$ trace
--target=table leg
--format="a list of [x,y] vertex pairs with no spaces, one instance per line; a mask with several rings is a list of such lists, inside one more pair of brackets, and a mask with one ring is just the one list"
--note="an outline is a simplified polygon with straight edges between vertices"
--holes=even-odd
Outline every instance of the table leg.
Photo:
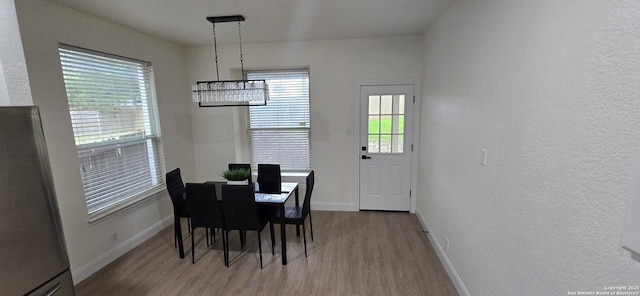
[[184,258],[185,257],[182,237],[181,222],[178,214],[174,212],[174,227],[178,242],[179,258]]
[[[298,188],[296,185],[295,190],[295,203],[297,209],[299,206]],[[296,236],[300,237],[300,228],[298,224],[296,224]]]
[[282,263],[283,265],[287,265],[287,261],[286,242],[286,233],[285,228],[286,230],[285,217],[285,205],[283,202],[280,208],[280,215],[281,219],[280,223],[281,229],[281,241],[282,259]]

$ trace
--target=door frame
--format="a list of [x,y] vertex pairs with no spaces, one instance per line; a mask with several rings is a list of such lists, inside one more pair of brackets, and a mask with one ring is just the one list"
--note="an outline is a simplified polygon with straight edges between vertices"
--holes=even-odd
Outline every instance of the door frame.
[[360,211],[360,145],[361,147],[360,138],[361,100],[360,93],[361,87],[366,86],[406,85],[413,85],[414,89],[415,101],[413,105],[412,139],[413,149],[411,152],[411,175],[410,188],[411,192],[410,201],[410,213],[416,213],[417,181],[417,175],[418,159],[420,148],[419,142],[420,136],[421,95],[421,80],[417,79],[393,79],[391,80],[363,80],[357,81],[355,86],[354,117],[353,136],[354,140],[353,147],[353,153],[355,173],[354,178],[357,184],[354,188],[353,200],[352,201],[354,211]]

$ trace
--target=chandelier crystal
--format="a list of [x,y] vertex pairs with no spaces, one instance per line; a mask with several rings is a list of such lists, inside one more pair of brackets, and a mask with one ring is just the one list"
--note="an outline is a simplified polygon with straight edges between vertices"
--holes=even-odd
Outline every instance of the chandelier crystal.
[[207,81],[197,82],[197,84],[192,86],[192,94],[193,102],[197,102],[203,107],[207,106],[238,105],[265,105],[269,97],[268,84],[263,80],[241,80],[239,81]]

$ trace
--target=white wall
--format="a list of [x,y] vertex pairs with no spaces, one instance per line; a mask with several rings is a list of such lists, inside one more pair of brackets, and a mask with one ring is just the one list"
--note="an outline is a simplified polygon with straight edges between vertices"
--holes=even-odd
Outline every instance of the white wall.
[[[350,210],[357,209],[357,203],[354,204],[354,191],[356,187],[354,149],[358,148],[355,130],[356,86],[358,80],[389,79],[416,79],[421,77],[422,38],[418,36],[408,37],[340,40],[243,45],[245,69],[275,69],[305,66],[310,68],[310,104],[312,135],[311,139],[313,168],[316,173],[316,184],[313,199],[315,208]],[[196,108],[191,108],[197,178],[202,181],[217,179],[228,163],[236,161],[235,133],[245,137],[243,130],[234,132],[232,123],[239,118],[234,116],[231,108]],[[215,80],[214,53],[212,46],[187,48],[187,69],[189,84],[199,80]],[[222,79],[229,78],[230,68],[239,68],[238,45],[219,46],[219,58]]]
[[[449,237],[450,247],[446,254],[471,295],[566,295],[570,291],[603,291],[605,285],[637,285],[640,277],[640,265],[629,258],[629,253],[619,247],[629,184],[633,152],[638,144],[640,116],[640,21],[640,2],[631,0],[589,1],[469,1],[460,0],[455,2],[426,34],[418,204],[418,208],[440,245]],[[487,167],[480,166],[480,151],[488,149]]]
[[22,44],[15,7],[14,0],[0,0],[0,41],[0,74],[0,106],[19,105],[32,105],[32,101]]
[[[53,3],[39,0],[21,0],[16,3],[34,104],[40,106],[57,195],[72,269],[76,282],[82,279],[151,233],[171,223],[172,207],[168,196],[164,191],[156,198],[117,214],[93,225],[88,224],[87,210],[83,192],[66,95],[58,53],[58,42],[149,61],[153,64],[155,74],[160,122],[167,170],[181,166],[185,181],[194,178],[194,162],[188,108],[189,93],[185,77],[182,47]],[[110,236],[113,231],[119,232],[119,240],[113,243]]]

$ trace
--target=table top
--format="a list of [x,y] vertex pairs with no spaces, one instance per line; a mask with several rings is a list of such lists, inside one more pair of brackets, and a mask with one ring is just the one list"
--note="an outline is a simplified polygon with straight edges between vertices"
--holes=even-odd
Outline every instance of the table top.
[[[278,194],[279,193],[266,193],[260,192],[258,183],[254,181],[255,191],[255,201],[258,203],[285,203],[298,186],[298,183],[294,182],[282,182],[281,185],[282,192]],[[221,191],[222,187],[226,182],[222,181],[210,181],[206,183],[215,184],[217,197],[220,201],[222,197]]]

